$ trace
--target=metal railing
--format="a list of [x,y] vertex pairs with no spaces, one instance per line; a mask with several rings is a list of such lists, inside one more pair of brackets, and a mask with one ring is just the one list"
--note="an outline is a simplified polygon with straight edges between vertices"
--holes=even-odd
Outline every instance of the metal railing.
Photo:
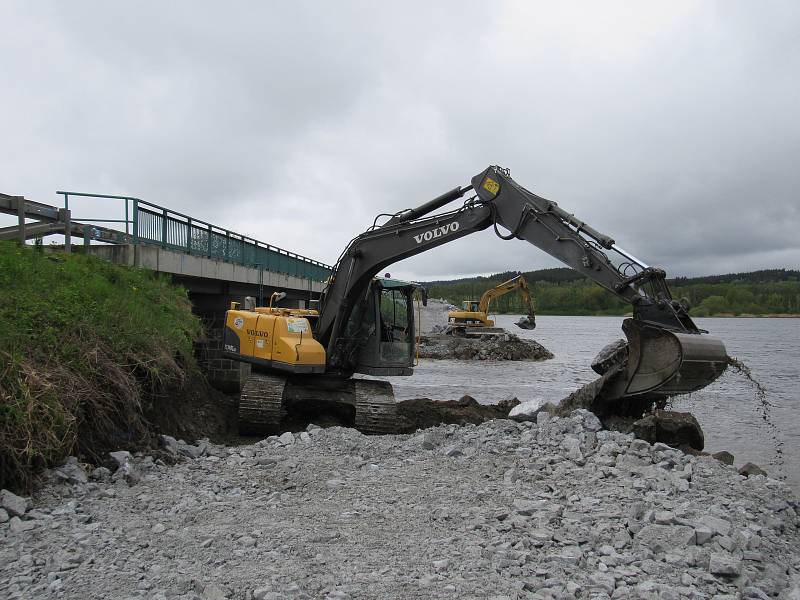
[[64,198],[65,209],[69,208],[69,197],[84,197],[122,200],[125,204],[125,220],[102,219],[71,217],[76,221],[115,223],[125,223],[125,230],[135,244],[157,245],[163,248],[185,252],[196,255],[322,282],[327,280],[332,270],[331,266],[315,260],[231,231],[138,198],[132,197],[64,191],[58,191]]

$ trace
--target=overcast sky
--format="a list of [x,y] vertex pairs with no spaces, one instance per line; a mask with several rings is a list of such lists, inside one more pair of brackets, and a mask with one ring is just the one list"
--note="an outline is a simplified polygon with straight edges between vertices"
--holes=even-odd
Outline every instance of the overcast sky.
[[[374,215],[416,205],[462,184],[492,163],[507,167],[520,185],[557,202],[648,263],[662,265],[674,276],[800,266],[800,2],[463,2],[59,2],[0,0],[0,71],[4,83],[0,101],[0,191],[56,204],[55,189],[65,189],[137,196],[331,264],[349,240],[372,223]],[[488,230],[406,261],[390,269],[393,275],[420,280],[557,266],[557,262],[524,241],[500,241]],[[76,205],[74,213],[97,212],[97,207]]]

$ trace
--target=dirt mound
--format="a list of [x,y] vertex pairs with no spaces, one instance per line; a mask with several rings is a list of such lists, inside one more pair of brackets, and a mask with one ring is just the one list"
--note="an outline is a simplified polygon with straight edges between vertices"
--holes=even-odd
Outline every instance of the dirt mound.
[[465,395],[461,399],[452,401],[437,401],[425,398],[404,401],[397,404],[398,418],[398,433],[404,433],[445,424],[454,424],[463,425],[468,423],[477,424],[494,419],[506,419],[510,410],[520,402],[516,399],[501,401],[497,404],[487,405],[480,404],[472,396]]

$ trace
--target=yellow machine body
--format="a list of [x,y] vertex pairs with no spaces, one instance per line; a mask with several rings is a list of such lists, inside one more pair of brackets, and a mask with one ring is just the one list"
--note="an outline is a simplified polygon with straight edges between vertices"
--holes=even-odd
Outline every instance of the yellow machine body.
[[494,321],[488,317],[487,313],[480,310],[478,301],[473,301],[467,300],[462,303],[462,309],[448,312],[448,320],[452,323],[469,327],[494,327]]
[[252,310],[239,310],[235,304],[226,314],[223,345],[223,355],[229,358],[275,369],[296,373],[321,373],[325,371],[326,355],[324,347],[314,339],[310,320],[318,317],[317,311],[302,309],[264,308],[259,307]]

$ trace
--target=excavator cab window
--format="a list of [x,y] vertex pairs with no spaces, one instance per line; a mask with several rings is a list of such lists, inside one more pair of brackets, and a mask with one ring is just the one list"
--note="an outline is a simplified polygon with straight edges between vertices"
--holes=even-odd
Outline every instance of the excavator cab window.
[[395,362],[399,360],[404,360],[410,355],[409,332],[409,303],[406,289],[383,289],[380,294],[380,319],[381,323],[380,346],[381,361]]
[[374,280],[362,305],[352,312],[346,335],[358,343],[358,352],[354,371],[370,375],[408,375],[412,373],[415,339],[413,294],[418,285],[392,280]]

